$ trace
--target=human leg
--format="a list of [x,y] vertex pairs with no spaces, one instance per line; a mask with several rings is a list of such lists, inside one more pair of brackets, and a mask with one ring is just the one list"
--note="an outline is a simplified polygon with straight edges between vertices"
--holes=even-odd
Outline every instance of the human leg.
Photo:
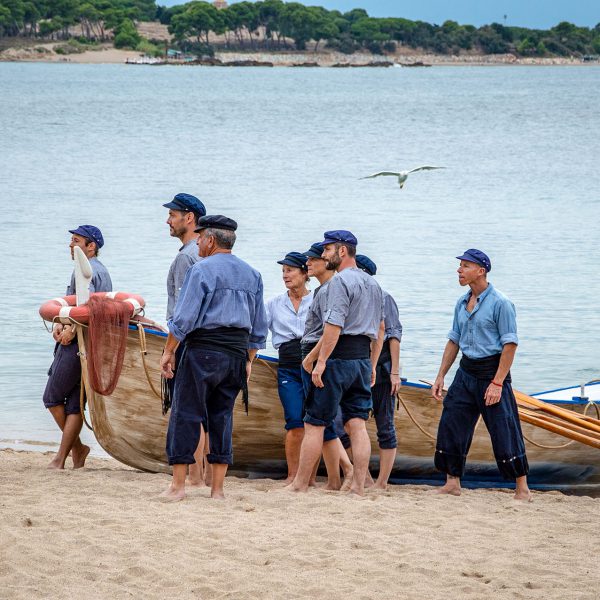
[[321,454],[323,446],[323,433],[325,426],[313,425],[305,422],[304,437],[302,443],[299,461],[299,466],[295,477],[288,487],[291,491],[306,492],[308,489],[314,465],[319,458]]
[[464,473],[466,459],[471,443],[476,423],[479,416],[477,380],[459,368],[443,402],[443,408],[438,430],[434,462],[437,469],[447,474],[447,480],[445,485],[435,490],[435,493],[455,495],[460,495],[460,479]]
[[373,411],[375,417],[379,450],[379,475],[373,487],[377,489],[385,489],[395,461],[397,444],[396,432],[394,422],[394,417],[395,399],[391,394],[391,386],[389,381],[385,381],[375,385],[372,389]]
[[284,412],[286,434],[285,441],[285,450],[288,472],[286,483],[293,481],[297,471],[302,441],[304,434],[304,403],[306,382],[304,380],[301,367],[296,368],[278,368],[278,393]]
[[204,454],[205,440],[206,436],[202,424],[200,424],[200,439],[196,450],[194,454],[195,463],[188,466],[188,477],[186,481],[190,486],[201,486],[205,484],[204,469]]

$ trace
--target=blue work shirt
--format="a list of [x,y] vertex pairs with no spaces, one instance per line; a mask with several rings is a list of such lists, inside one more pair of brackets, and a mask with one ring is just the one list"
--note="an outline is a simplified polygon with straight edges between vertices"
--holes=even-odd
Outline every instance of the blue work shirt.
[[[89,259],[90,266],[92,267],[92,277],[89,288],[89,293],[102,292],[108,292],[112,291],[112,282],[108,271],[104,265],[95,257]],[[66,295],[72,295],[76,294],[75,278],[75,274],[73,271],[70,283],[67,288]]]
[[399,317],[398,307],[393,297],[383,289],[384,311],[384,327],[385,325],[384,341],[394,338],[401,342],[402,334],[402,326]]
[[201,260],[188,269],[172,318],[167,323],[169,331],[178,341],[183,342],[187,335],[198,328],[213,329],[219,327],[231,327],[244,329],[249,332],[249,349],[261,349],[266,347],[267,330],[267,319],[263,299],[263,283],[260,273],[238,257],[228,253],[218,253]]
[[384,317],[383,295],[380,287],[373,277],[356,267],[350,267],[344,269],[331,278],[327,289],[326,304],[326,310],[324,314],[324,322],[340,327],[342,335],[365,335],[373,340],[377,340],[380,324]]
[[186,274],[189,268],[200,259],[198,251],[197,241],[196,238],[181,246],[169,269],[167,280],[167,292],[168,296],[167,309],[167,320],[171,319]]
[[316,289],[313,294],[313,299],[308,311],[306,318],[305,327],[301,342],[306,344],[311,343],[317,343],[323,334],[324,328],[323,316],[326,309],[327,294],[326,290],[331,280],[328,280]]
[[272,343],[274,348],[277,349],[285,342],[302,338],[304,331],[307,315],[313,299],[313,293],[311,292],[303,297],[296,313],[288,292],[283,293],[267,300],[266,307],[268,327],[272,334]]
[[448,334],[448,339],[458,345],[465,356],[474,359],[483,358],[501,353],[504,345],[508,343],[518,344],[516,317],[515,307],[510,300],[490,284],[480,295],[471,313],[466,308],[472,293],[471,290],[461,297],[456,304],[452,329]]

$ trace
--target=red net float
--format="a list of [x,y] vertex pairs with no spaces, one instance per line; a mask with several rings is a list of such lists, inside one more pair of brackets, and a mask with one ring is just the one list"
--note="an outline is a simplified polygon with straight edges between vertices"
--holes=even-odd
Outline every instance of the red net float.
[[[66,324],[74,322],[87,323],[89,320],[89,307],[85,304],[78,306],[76,304],[76,295],[71,295],[60,298],[55,298],[46,302],[40,307],[39,312],[40,316],[45,320],[51,322],[58,322]],[[138,295],[125,292],[98,292],[90,295],[90,297],[107,298],[129,304],[131,308],[131,318],[141,312],[145,305],[144,299]]]

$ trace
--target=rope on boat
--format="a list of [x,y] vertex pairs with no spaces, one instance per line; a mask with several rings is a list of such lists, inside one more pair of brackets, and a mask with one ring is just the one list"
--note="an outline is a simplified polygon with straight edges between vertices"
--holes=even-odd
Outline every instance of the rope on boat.
[[410,419],[414,424],[425,436],[434,441],[436,440],[436,436],[433,435],[426,431],[416,419],[408,408],[399,391],[397,397],[400,403],[401,403]]
[[140,346],[140,353],[142,358],[142,362],[147,381],[152,391],[162,402],[163,398],[162,394],[157,390],[154,384],[151,379],[146,360],[147,351],[145,331],[143,327],[143,324],[138,322],[137,326],[139,334]]
[[[89,424],[85,414],[85,396],[86,386],[84,374],[82,369],[80,385],[80,411],[85,425],[90,431],[94,432],[93,427]],[[87,364],[86,349],[85,344],[83,338],[83,334],[82,330],[80,336],[78,330],[76,333],[78,339],[79,349],[78,355],[83,362],[85,362],[87,373]],[[78,325],[82,326],[81,324]]]

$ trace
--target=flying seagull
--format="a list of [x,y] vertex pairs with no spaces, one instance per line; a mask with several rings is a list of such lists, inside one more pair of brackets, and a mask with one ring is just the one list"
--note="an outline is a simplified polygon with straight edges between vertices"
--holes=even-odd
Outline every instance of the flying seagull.
[[442,169],[446,167],[428,166],[422,166],[406,171],[394,172],[390,172],[384,171],[373,174],[372,175],[360,178],[361,179],[375,178],[381,176],[394,176],[398,178],[398,183],[401,189],[402,189],[407,179],[409,174],[417,171],[426,170]]

